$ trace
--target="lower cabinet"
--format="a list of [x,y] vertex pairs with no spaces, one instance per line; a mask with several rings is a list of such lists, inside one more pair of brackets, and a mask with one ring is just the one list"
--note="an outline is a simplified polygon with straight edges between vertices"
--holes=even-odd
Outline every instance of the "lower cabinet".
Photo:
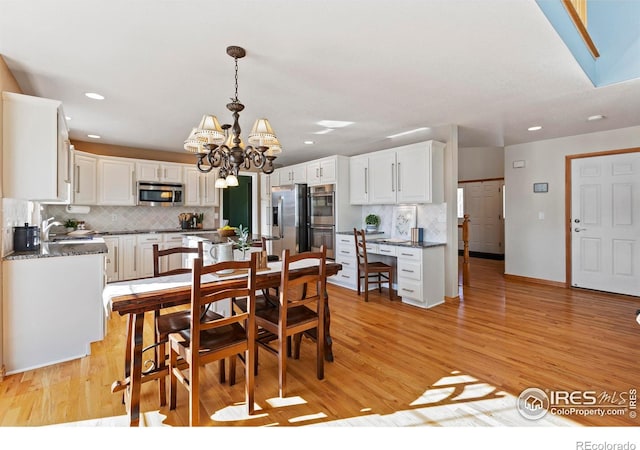
[[21,372],[86,356],[91,353],[91,343],[102,340],[105,335],[105,314],[102,302],[103,278],[105,254],[92,254],[3,261],[3,288],[2,321],[3,363],[8,374]]
[[[108,249],[105,271],[107,282],[119,281],[153,276],[153,245],[158,244],[160,249],[178,247],[182,246],[182,235],[178,233],[151,233],[147,234],[138,234],[105,236],[104,239]],[[159,270],[163,271],[183,267],[182,255],[176,254],[164,259]]]
[[354,237],[349,235],[342,235],[338,234],[336,237],[336,245],[335,262],[341,264],[342,264],[343,269],[335,275],[328,278],[328,282],[329,282],[353,289],[357,289],[357,259],[355,251],[355,244]]
[[403,302],[425,308],[429,308],[444,303],[444,245],[425,248],[415,248],[397,247],[397,294],[401,297]]

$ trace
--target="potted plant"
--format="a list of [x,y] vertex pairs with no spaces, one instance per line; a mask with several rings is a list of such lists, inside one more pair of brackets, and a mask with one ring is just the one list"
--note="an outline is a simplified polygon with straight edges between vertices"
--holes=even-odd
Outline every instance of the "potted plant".
[[78,225],[78,221],[75,219],[67,219],[64,224],[65,228],[70,232],[76,230]]
[[365,219],[366,229],[367,232],[373,232],[377,231],[377,229],[380,223],[380,217],[374,214],[368,214]]
[[241,223],[236,231],[238,238],[235,243],[236,248],[242,252],[242,260],[246,259],[246,253],[251,247],[251,243],[249,235],[249,229],[244,227]]

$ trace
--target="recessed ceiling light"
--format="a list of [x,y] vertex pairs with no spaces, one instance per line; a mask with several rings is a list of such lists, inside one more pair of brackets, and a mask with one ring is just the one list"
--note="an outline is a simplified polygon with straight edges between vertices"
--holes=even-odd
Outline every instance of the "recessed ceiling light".
[[305,139],[304,144],[309,145],[313,145],[314,143],[314,141],[310,140],[306,140]]
[[528,128],[528,131],[537,131],[542,129],[544,127],[540,126],[533,126]]
[[393,135],[385,136],[388,138],[394,138],[411,134],[419,132],[424,130],[428,130],[430,128],[426,127],[420,127],[422,128],[418,128],[411,130],[399,133]]
[[331,128],[326,128],[320,131],[315,132],[314,134],[321,135],[327,134],[335,130]]
[[590,121],[595,121],[600,120],[605,118],[605,116],[600,114],[596,115],[593,115],[588,117],[587,120]]
[[84,94],[89,98],[97,100],[103,100],[105,97],[97,93],[89,92]]
[[101,136],[93,134],[89,134],[86,136],[92,139],[101,139]]
[[353,124],[355,122],[345,121],[326,120],[322,120],[316,123],[319,125],[328,128],[340,128],[348,126]]

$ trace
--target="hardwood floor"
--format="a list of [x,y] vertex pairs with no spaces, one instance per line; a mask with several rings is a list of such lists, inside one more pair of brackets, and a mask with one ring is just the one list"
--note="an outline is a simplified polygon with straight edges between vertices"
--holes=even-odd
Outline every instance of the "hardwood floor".
[[[503,261],[471,259],[471,285],[465,287],[460,299],[426,310],[389,300],[386,292],[371,292],[367,304],[352,291],[329,284],[335,362],[325,364],[325,380],[315,379],[315,360],[312,342],[303,339],[301,358],[288,363],[288,398],[278,400],[277,365],[274,356],[260,351],[260,368],[256,383],[256,415],[244,416],[244,378],[239,364],[236,386],[218,384],[216,364],[207,369],[201,402],[203,424],[213,426],[289,426],[312,425],[347,426],[412,426],[421,425],[454,426],[477,425],[483,426],[574,425],[601,426],[639,425],[626,409],[623,415],[547,415],[538,422],[522,418],[515,407],[517,397],[525,388],[536,387],[546,391],[596,391],[599,405],[609,405],[625,399],[625,407],[629,406],[628,392],[640,385],[640,327],[635,321],[635,311],[640,308],[640,298],[503,280]],[[106,340],[93,344],[90,357],[6,377],[0,385],[0,426],[48,425],[125,415],[122,395],[110,393],[111,382],[122,377],[125,318],[112,315]],[[177,411],[159,408],[156,383],[146,383],[142,389],[142,410],[148,413],[148,420],[172,426],[183,426],[188,423],[186,390],[179,389]]]

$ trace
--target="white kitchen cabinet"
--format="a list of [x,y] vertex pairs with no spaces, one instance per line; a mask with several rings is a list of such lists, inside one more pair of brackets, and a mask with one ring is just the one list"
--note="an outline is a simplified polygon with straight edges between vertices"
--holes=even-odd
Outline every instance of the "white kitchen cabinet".
[[97,202],[97,157],[91,154],[75,151],[73,153],[73,176],[72,203],[78,205],[95,205]]
[[396,156],[395,151],[381,151],[369,154],[369,183],[370,189],[369,204],[396,204]]
[[134,251],[136,260],[136,274],[138,278],[147,277],[152,277],[154,272],[153,268],[154,264],[153,253],[153,245],[156,244],[162,248],[163,236],[157,232],[152,234],[142,234],[136,235],[136,246]]
[[107,283],[118,281],[120,280],[119,267],[119,262],[118,260],[120,251],[119,247],[120,247],[119,243],[120,239],[118,236],[107,236],[103,238],[108,250],[105,260],[105,278]]
[[307,182],[310,186],[335,183],[337,179],[337,159],[336,156],[314,161],[307,164],[306,168],[307,178]]
[[271,235],[272,219],[272,212],[271,199],[260,200],[260,213],[259,211],[260,219],[260,229],[259,233],[262,235]]
[[134,279],[139,277],[137,267],[138,267],[137,256],[138,253],[136,235],[121,235],[119,238],[119,253],[118,258],[119,274],[120,280]]
[[163,163],[145,160],[138,160],[135,167],[136,175],[136,181],[178,183],[183,183],[183,166],[179,164]]
[[358,156],[350,157],[349,168],[349,184],[350,204],[354,205],[367,204],[369,203],[369,180],[368,175],[369,157],[366,155],[362,155]]
[[35,200],[45,203],[69,203],[71,186],[70,147],[66,122],[61,102],[53,100],[8,92],[3,92],[3,197],[27,200]]
[[19,259],[3,262],[3,284],[2,324],[3,362],[7,374],[17,373],[86,356],[91,353],[91,343],[103,339],[105,334],[104,309],[102,303],[102,292],[104,285],[104,254]]
[[136,204],[135,172],[135,164],[133,160],[125,158],[107,157],[100,157],[98,160],[98,173],[97,177],[98,185],[98,205],[133,206]]
[[350,203],[354,205],[365,204],[443,203],[444,199],[444,144],[436,141],[428,141],[352,157],[350,161]]
[[219,206],[219,189],[214,186],[217,178],[217,172],[215,169],[209,173],[202,173],[195,167],[189,166],[183,168],[183,178],[185,187],[184,200],[184,206]]
[[355,251],[355,241],[353,235],[339,234],[335,238],[336,243],[335,262],[341,264],[343,268],[335,275],[328,278],[326,281],[356,290],[358,281],[357,274],[357,257]]
[[263,173],[259,173],[260,185],[260,201],[271,200],[271,175]]
[[277,170],[273,172],[278,174],[274,177],[272,173],[271,186],[281,186],[299,183],[307,183],[307,175],[306,164],[296,164],[298,165],[289,166],[277,169]]
[[[160,271],[165,272],[171,270],[178,269],[183,267],[183,254],[177,253],[163,257],[160,262]],[[162,233],[162,243],[159,249],[169,249],[179,247],[181,247],[183,238],[182,234],[178,233]]]
[[397,292],[403,302],[424,308],[429,308],[444,303],[444,245],[425,248],[405,247],[397,247],[397,275],[398,285]]

